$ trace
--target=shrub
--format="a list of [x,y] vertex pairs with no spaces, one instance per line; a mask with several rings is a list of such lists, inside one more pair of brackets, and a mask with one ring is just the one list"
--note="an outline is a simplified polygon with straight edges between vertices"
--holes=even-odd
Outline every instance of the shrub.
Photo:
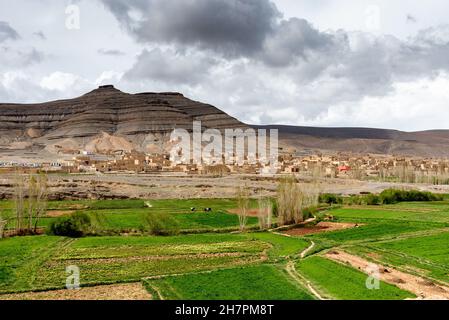
[[325,203],[330,205],[335,204],[342,204],[343,200],[342,197],[338,196],[334,194],[323,194],[319,196],[319,202],[321,203]]
[[318,208],[316,207],[310,207],[303,209],[304,220],[306,220],[310,218],[312,218],[317,215],[318,211]]
[[179,225],[175,218],[166,213],[149,212],[143,215],[144,230],[148,231],[150,234],[164,236],[175,235],[179,233]]
[[363,205],[364,203],[364,197],[357,195],[352,195],[346,199],[346,204],[351,206],[352,205]]
[[89,232],[92,225],[91,219],[88,214],[82,213],[76,213],[68,217],[63,217],[51,223],[49,230],[50,235],[71,237],[72,238],[77,238],[81,237],[85,235]]
[[371,194],[369,194],[365,196],[365,200],[367,205],[377,205],[381,204],[381,200],[379,196],[377,195]]
[[386,204],[394,204],[400,202],[419,202],[438,201],[442,201],[443,199],[442,195],[437,195],[430,192],[425,192],[414,190],[408,191],[404,190],[388,189],[383,191],[380,195],[381,203]]

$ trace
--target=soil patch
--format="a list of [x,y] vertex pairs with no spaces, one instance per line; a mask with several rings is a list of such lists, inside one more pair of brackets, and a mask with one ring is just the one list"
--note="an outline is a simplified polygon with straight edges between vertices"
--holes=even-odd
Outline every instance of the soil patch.
[[[259,209],[249,209],[247,212],[247,216],[252,217],[258,217],[259,211]],[[231,209],[227,210],[229,212],[227,213],[238,215],[240,213],[240,209],[236,208],[235,209]]]
[[145,290],[141,283],[132,283],[130,284],[125,284],[107,285],[82,288],[78,290],[62,290],[13,294],[0,296],[0,300],[152,300],[152,295]]
[[300,236],[319,233],[336,231],[360,227],[360,224],[348,223],[321,222],[315,226],[295,228],[287,231],[284,233],[293,236]]
[[[402,289],[414,293],[419,299],[432,300],[449,300],[449,288],[435,283],[428,279],[426,279],[399,271],[394,269],[377,264],[380,270],[385,271],[380,273],[380,280],[397,286]],[[334,250],[326,254],[326,257],[332,260],[349,265],[366,273],[367,268],[373,264],[369,261],[357,256],[352,255],[343,251],[337,250],[339,251]]]
[[5,230],[3,236],[4,238],[20,236],[33,235],[41,235],[45,234],[45,229],[43,228],[37,228],[35,233],[29,234],[22,234],[13,229]]
[[57,218],[57,217],[68,216],[74,213],[76,211],[60,210],[49,210],[51,211],[47,211],[46,217]]

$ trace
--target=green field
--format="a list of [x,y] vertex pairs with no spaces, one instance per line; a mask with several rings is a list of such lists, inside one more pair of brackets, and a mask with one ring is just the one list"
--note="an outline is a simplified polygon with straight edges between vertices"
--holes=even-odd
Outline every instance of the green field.
[[158,279],[145,280],[151,291],[156,296],[161,295],[163,299],[186,300],[309,300],[314,298],[307,291],[287,275],[285,271],[278,267],[270,265],[261,265],[263,266],[245,267],[241,268],[220,270],[207,273],[186,274],[186,275],[166,277]]
[[[74,239],[44,235],[0,239],[0,294],[65,289],[68,266],[79,266],[81,286],[93,286],[105,284],[142,282],[156,299],[160,294],[163,299],[278,299],[288,300],[317,299],[316,292],[324,298],[360,300],[372,299],[381,300],[414,298],[414,294],[400,289],[392,284],[381,283],[381,290],[367,290],[365,284],[367,275],[351,267],[328,260],[324,255],[330,249],[341,249],[369,260],[435,281],[449,284],[449,201],[372,206],[352,206],[338,207],[328,212],[339,222],[357,223],[360,227],[338,231],[291,237],[271,232],[257,232],[257,218],[249,218],[249,232],[238,234],[238,217],[227,211],[236,207],[235,201],[227,199],[206,200],[153,200],[149,209],[143,200],[80,201],[55,201],[49,203],[49,212],[68,215],[81,211],[93,217],[102,217],[102,227],[106,232],[101,236]],[[176,236],[150,236],[143,228],[143,216],[149,213],[162,213],[173,218],[174,227],[183,232]],[[12,215],[13,207],[12,201],[0,201],[0,212]],[[57,218],[48,216],[39,223],[44,228]],[[288,266],[293,264],[299,277],[294,276]],[[301,253],[309,247],[308,256],[302,260]],[[210,214],[202,211],[207,207],[214,209]],[[198,208],[196,212],[191,212],[190,207]],[[10,228],[16,222],[10,220]]]
[[253,264],[261,260],[261,256],[265,250],[270,249],[270,244],[249,239],[245,236],[213,234],[205,235],[170,237],[106,237],[71,239],[45,236],[13,238],[0,241],[0,254],[2,258],[0,262],[0,292],[12,292],[64,288],[66,279],[65,267],[73,265],[80,267],[82,283],[86,285],[139,281],[144,277],[197,271],[241,265]]
[[[150,201],[152,208],[146,207],[144,200],[130,200],[68,201],[55,201],[49,202],[49,212],[56,211],[62,215],[66,211],[68,215],[74,212],[82,212],[86,213],[92,217],[101,217],[101,228],[106,232],[123,233],[133,231],[139,231],[145,229],[144,217],[146,214],[157,213],[167,214],[173,217],[171,224],[167,226],[169,230],[174,229],[187,232],[199,232],[223,230],[238,230],[239,226],[238,217],[232,214],[229,214],[227,210],[236,208],[236,204],[234,200],[226,199],[214,199],[206,200],[201,199],[197,200],[154,200]],[[11,201],[0,201],[0,210],[7,214],[12,216],[13,204]],[[47,227],[57,218],[51,217],[43,217],[39,222],[38,227]],[[248,220],[248,226],[252,227],[256,226],[258,222],[256,218],[250,217]],[[10,219],[8,227],[12,229],[15,225],[15,219]],[[203,212],[204,208],[212,208],[212,212]],[[191,212],[191,208],[196,208],[195,212]]]
[[415,296],[392,285],[381,282],[379,290],[371,290],[366,287],[366,282],[367,276],[363,273],[350,267],[319,257],[311,257],[297,263],[296,269],[310,281],[328,298],[344,300],[395,300],[409,298],[414,298]]
[[389,263],[413,274],[422,275],[439,280],[444,282],[449,283],[449,232],[444,232],[434,235],[377,243],[365,248],[352,248],[350,249],[360,255],[365,256],[371,253],[375,253],[378,260]]

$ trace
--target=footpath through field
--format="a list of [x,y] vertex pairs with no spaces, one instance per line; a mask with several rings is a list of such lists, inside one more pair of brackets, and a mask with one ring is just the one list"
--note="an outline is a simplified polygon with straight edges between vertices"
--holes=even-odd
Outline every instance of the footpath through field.
[[[394,285],[404,290],[414,293],[419,299],[440,300],[449,300],[449,287],[436,284],[429,280],[393,269],[393,268],[378,265],[380,272],[380,280]],[[337,262],[351,265],[352,267],[365,273],[369,266],[373,264],[373,263],[360,257],[348,253],[340,250],[332,250],[325,255],[325,257]]]

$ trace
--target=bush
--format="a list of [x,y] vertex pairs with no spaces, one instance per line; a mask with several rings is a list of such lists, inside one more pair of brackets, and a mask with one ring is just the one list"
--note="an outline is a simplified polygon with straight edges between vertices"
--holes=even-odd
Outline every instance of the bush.
[[363,196],[356,195],[352,195],[346,199],[346,204],[351,206],[354,205],[363,205],[365,200]]
[[335,204],[342,204],[343,200],[342,197],[338,196],[334,194],[322,194],[321,196],[320,194],[319,201],[321,203],[325,203],[330,205]]
[[83,236],[87,234],[92,226],[91,219],[88,214],[82,213],[76,213],[68,217],[63,217],[51,223],[49,230],[50,235],[71,237],[72,238],[78,238]]
[[312,218],[317,215],[318,211],[318,208],[316,207],[311,207],[303,209],[304,220],[306,220],[310,218]]
[[179,233],[179,225],[175,218],[165,213],[160,213],[150,212],[143,215],[144,230],[149,232],[150,234],[164,236],[175,235]]
[[415,190],[408,191],[404,190],[388,189],[383,191],[380,195],[381,203],[386,204],[393,204],[401,202],[421,202],[438,201],[442,201],[443,199],[442,195],[437,195],[430,192],[423,192]]
[[365,200],[367,205],[379,205],[381,204],[381,200],[379,196],[377,195],[371,194],[369,194],[365,196]]

